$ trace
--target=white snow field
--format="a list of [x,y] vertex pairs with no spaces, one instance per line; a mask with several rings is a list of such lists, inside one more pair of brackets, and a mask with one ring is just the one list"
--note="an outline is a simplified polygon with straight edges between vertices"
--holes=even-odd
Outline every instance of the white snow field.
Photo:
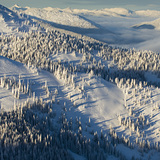
[[158,41],[159,37],[158,23],[159,11],[133,11],[121,8],[116,8],[97,10],[90,10],[47,8],[40,9],[38,8],[22,7],[15,5],[9,9],[0,5],[0,115],[0,154],[1,160],[8,159],[27,159],[85,160],[113,160],[127,160],[131,159],[146,160],[160,160],[160,154],[160,57],[159,53],[160,49]]

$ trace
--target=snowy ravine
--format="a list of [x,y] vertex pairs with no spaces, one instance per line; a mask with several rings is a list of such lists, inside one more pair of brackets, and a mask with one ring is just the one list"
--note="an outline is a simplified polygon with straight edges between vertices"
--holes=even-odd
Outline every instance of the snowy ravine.
[[[2,15],[12,13],[16,17],[21,20],[17,27],[23,26],[22,21],[28,22],[26,31],[17,29],[5,32],[5,26],[0,35],[0,105],[1,109],[0,118],[0,155],[1,159],[81,159],[99,160],[104,159],[152,159],[158,160],[160,157],[160,139],[159,135],[160,119],[159,105],[160,81],[159,77],[160,59],[160,55],[151,51],[125,49],[109,46],[106,44],[81,35],[69,34],[55,30],[52,26],[34,22],[26,14],[20,15],[1,6]],[[7,25],[5,18],[2,18]]]

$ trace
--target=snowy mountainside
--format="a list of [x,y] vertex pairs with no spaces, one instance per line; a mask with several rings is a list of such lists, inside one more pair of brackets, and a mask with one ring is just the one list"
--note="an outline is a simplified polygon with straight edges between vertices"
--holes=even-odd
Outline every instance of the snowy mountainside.
[[[60,115],[61,112],[64,112],[67,119],[71,118],[81,125],[78,132],[81,132],[88,137],[96,137],[97,135],[96,130],[100,134],[101,130],[109,136],[113,140],[112,143],[117,145],[117,149],[120,143],[124,143],[131,149],[135,149],[135,147],[141,147],[140,152],[144,149],[148,151],[144,157],[139,154],[136,155],[130,154],[129,159],[133,156],[139,158],[144,158],[151,156],[153,152],[152,149],[159,149],[159,145],[155,142],[159,141],[159,130],[157,130],[159,115],[159,107],[157,97],[159,90],[148,84],[144,76],[145,72],[153,70],[156,71],[159,66],[159,61],[155,64],[154,59],[159,59],[158,55],[151,52],[138,52],[134,50],[120,49],[116,49],[103,44],[80,39],[54,31],[47,31],[46,33],[34,32],[25,34],[25,37],[16,38],[12,35],[6,38],[3,34],[1,38],[1,55],[5,56],[14,60],[25,63],[30,68],[35,66],[39,68],[37,71],[35,68],[35,76],[28,75],[31,79],[35,78],[35,82],[31,88],[32,94],[29,96],[34,104],[38,97],[43,103],[56,102],[57,108],[53,107],[54,115]],[[1,85],[3,89],[7,88],[9,81],[3,75]],[[44,71],[45,70],[44,81],[42,81],[42,77],[38,78]],[[146,53],[150,56],[150,61],[146,62]],[[159,83],[148,82],[149,83],[159,86]],[[139,112],[142,106],[144,112]],[[15,89],[18,91],[20,83]],[[154,156],[159,156],[158,152],[156,152]],[[138,101],[134,101],[135,97],[137,97]],[[57,117],[54,122],[56,124],[58,116]],[[137,57],[137,61],[133,61],[136,60],[133,56]],[[9,49],[5,52],[8,45]],[[62,39],[64,43],[60,43]],[[147,111],[151,109],[150,113]],[[122,156],[123,150],[120,155]],[[152,103],[154,107],[152,109]],[[152,148],[150,152],[149,148]],[[150,131],[151,128],[153,132]]]
[[6,34],[13,34],[11,33],[15,34],[22,32],[29,32],[31,30],[42,30],[42,28],[40,28],[37,24],[27,17],[27,15],[23,14],[18,14],[11,10],[1,5],[0,6],[0,32]]
[[11,7],[12,10],[27,14],[28,15],[39,18],[43,20],[45,20],[49,22],[52,22],[63,25],[77,27],[84,28],[88,28],[92,29],[93,28],[98,28],[92,24],[81,17],[77,15],[75,15],[71,13],[69,13],[57,8],[52,8],[50,7],[41,9],[36,8],[32,8],[28,7],[24,8],[21,7],[16,5],[16,6]]
[[[63,64],[57,62],[58,59],[54,62],[49,61],[50,65],[52,62],[54,74],[47,73],[47,71],[39,70],[30,65],[34,63],[34,58],[31,62],[26,59],[32,57],[32,55],[36,56],[36,54],[32,53],[30,49],[34,49],[33,38],[35,39],[36,32],[28,35],[25,39],[21,38],[14,39],[13,35],[11,36],[10,47],[12,46],[12,49],[17,46],[21,50],[22,45],[28,53],[23,53],[26,57],[22,60],[20,55],[15,56],[11,54],[5,55],[8,56],[12,59],[26,63],[29,65],[23,67],[23,65],[14,61],[1,57],[2,66],[1,73],[2,71],[1,80],[1,92],[5,93],[6,95],[9,94],[12,101],[7,101],[3,96],[1,97],[2,101],[1,109],[5,111],[14,110],[20,108],[29,102],[31,103],[36,103],[38,97],[38,101],[44,100],[44,103],[48,103],[48,101],[54,103],[53,114],[54,120],[56,124],[62,111],[66,114],[67,119],[73,118],[73,120],[78,119],[80,120],[75,120],[79,122],[84,129],[87,122],[89,124],[88,132],[93,132],[95,125],[93,125],[92,119],[97,119],[97,116],[102,114],[102,110],[98,110],[102,100],[106,103],[104,97],[105,92],[108,97],[111,104],[106,107],[108,107],[108,111],[115,111],[109,109],[112,104],[117,104],[117,108],[119,106],[118,99],[114,97],[114,91],[110,90],[110,87],[116,91],[118,95],[119,90],[116,86],[112,85],[106,84],[106,82],[99,82],[100,79],[94,76],[92,72],[88,78],[88,75],[82,74],[80,77],[75,75],[74,80],[77,86],[73,87],[70,83],[71,79],[69,74],[64,74],[68,71],[64,68],[62,72],[61,71]],[[47,59],[47,55],[43,55],[41,59],[37,53],[37,55],[42,61],[36,61],[36,66],[42,65],[43,69],[42,59],[44,59],[43,61],[48,63],[48,61],[45,61],[45,56]],[[45,34],[38,33],[39,37],[36,41],[43,41]],[[23,84],[23,80],[25,83],[28,79],[30,85],[29,92],[25,89],[28,83]],[[16,72],[19,72],[20,76],[11,71],[17,68],[22,68]],[[12,81],[12,76],[21,77],[18,79],[16,84],[15,81]],[[102,115],[97,122],[105,119],[106,115]],[[86,93],[82,93],[82,86],[85,86]],[[96,90],[95,91],[96,95],[92,95],[92,89]],[[95,107],[91,111],[87,108],[93,107],[92,104]],[[4,42],[4,46],[9,44],[2,40],[1,42]],[[81,78],[85,80],[85,84],[81,82]],[[89,115],[92,120],[88,122],[89,117],[85,115]],[[16,107],[13,103],[16,98]],[[43,67],[47,70],[47,64]],[[21,95],[17,97],[17,91]],[[3,48],[2,51],[4,54],[3,49],[5,50],[5,47],[1,46]],[[41,51],[40,45],[37,49]],[[26,96],[25,98],[21,92],[23,92]],[[54,45],[49,46],[53,49]],[[72,67],[69,63],[68,68]],[[10,69],[6,71],[6,68],[12,68]],[[95,159],[93,154],[91,158]],[[27,44],[25,40],[29,40]],[[12,93],[14,89],[16,93]],[[95,97],[99,96],[99,100]],[[19,100],[23,99],[23,103]],[[41,47],[45,49],[44,45]],[[64,72],[63,75],[59,74]],[[53,37],[53,31],[51,35]],[[2,35],[2,39],[5,37]],[[96,110],[97,114],[94,114]],[[87,131],[85,135],[88,135]],[[108,95],[111,93],[112,92],[112,95]],[[111,115],[113,114],[108,114],[108,116]],[[19,43],[14,43],[17,41]],[[81,129],[79,128],[79,129],[81,133]],[[6,72],[6,75],[3,74]],[[56,31],[54,34],[56,35]],[[31,55],[28,57],[27,55]],[[95,102],[95,98],[97,99]]]
[[139,24],[133,26],[133,28],[138,29],[153,29],[160,30],[160,18],[157,19],[153,21],[147,22],[143,22]]
[[[160,116],[160,95],[160,74],[159,70],[160,66],[160,55],[152,51],[129,49],[109,46],[106,44],[86,37],[81,35],[77,36],[71,32],[58,31],[54,28],[43,25],[44,31],[25,32],[20,35],[11,34],[7,35],[3,34],[0,35],[0,98],[1,102],[0,109],[0,138],[1,136],[0,155],[1,159],[35,159],[90,159],[94,160],[119,159],[140,159],[144,160],[149,159],[157,160],[160,156],[160,132],[159,128]],[[121,14],[126,12],[122,10]],[[14,7],[20,8],[18,5]]]
[[16,13],[9,9],[1,5],[0,4],[0,9],[1,17],[4,18],[4,21],[11,21],[12,20],[16,22],[17,21],[22,21],[22,19],[19,19],[19,17]]
[[[93,10],[75,9],[65,8],[67,9],[52,8],[50,7],[41,9],[35,8],[25,7],[21,7],[16,5],[10,8],[19,14],[27,15],[35,22],[36,22],[41,26],[45,24],[45,28],[49,27],[58,30],[64,31],[64,33],[71,32],[77,33],[83,35],[90,37],[115,46],[119,46],[129,48],[144,49],[152,50],[155,52],[159,52],[160,50],[158,43],[154,43],[156,42],[159,36],[158,30],[133,30],[132,26],[148,21],[152,21],[160,17],[159,11],[150,10],[142,11],[135,11],[129,10],[122,8],[110,8],[112,9],[107,8],[99,10]],[[156,28],[152,25],[146,25],[141,27],[150,28]],[[152,45],[148,45],[149,42]],[[145,36],[140,36],[142,34]],[[74,33],[67,33],[70,34]]]

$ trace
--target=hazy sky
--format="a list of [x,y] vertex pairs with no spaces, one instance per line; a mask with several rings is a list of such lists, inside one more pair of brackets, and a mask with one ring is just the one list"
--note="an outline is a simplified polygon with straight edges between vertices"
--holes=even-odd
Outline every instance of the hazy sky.
[[0,4],[5,5],[3,6],[9,7],[14,6],[12,5],[17,4],[23,7],[27,6],[31,7],[35,7],[39,8],[48,7],[48,6],[56,8],[56,7],[61,8],[65,8],[69,7],[74,8],[95,9],[109,8],[114,7],[121,7],[134,10],[145,9],[149,9],[160,10],[160,0],[0,0]]

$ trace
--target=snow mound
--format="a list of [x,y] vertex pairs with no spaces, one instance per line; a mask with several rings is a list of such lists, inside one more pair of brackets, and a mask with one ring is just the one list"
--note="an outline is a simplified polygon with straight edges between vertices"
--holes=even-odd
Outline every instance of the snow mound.
[[14,6],[10,8],[12,9],[12,10],[21,12],[29,15],[32,16],[42,19],[46,21],[53,22],[58,24],[70,26],[74,27],[87,28],[96,28],[95,26],[86,20],[79,16],[71,13],[68,13],[60,9],[56,8],[52,8],[50,7],[41,9],[39,8],[33,8],[27,7],[23,8],[19,6]]
[[155,20],[150,22],[144,22],[133,26],[133,28],[138,29],[153,29],[160,30],[160,18],[159,18]]
[[20,74],[24,73],[28,74],[29,73],[23,64],[20,63],[6,58],[1,56],[0,57],[0,73],[1,75],[6,74],[6,75],[11,74],[11,73],[17,75],[15,74]]
[[115,127],[116,125],[116,128],[119,124],[118,120],[114,120],[117,119],[117,114],[123,114],[125,113],[125,109],[123,105],[123,94],[122,92],[117,86],[100,78],[94,78],[94,77],[89,81],[90,83],[90,87],[88,90],[88,100],[92,102],[94,102],[90,104],[90,107],[83,108],[81,111],[91,116],[96,122],[97,123],[103,128],[107,127],[109,130],[109,126],[110,124]]

